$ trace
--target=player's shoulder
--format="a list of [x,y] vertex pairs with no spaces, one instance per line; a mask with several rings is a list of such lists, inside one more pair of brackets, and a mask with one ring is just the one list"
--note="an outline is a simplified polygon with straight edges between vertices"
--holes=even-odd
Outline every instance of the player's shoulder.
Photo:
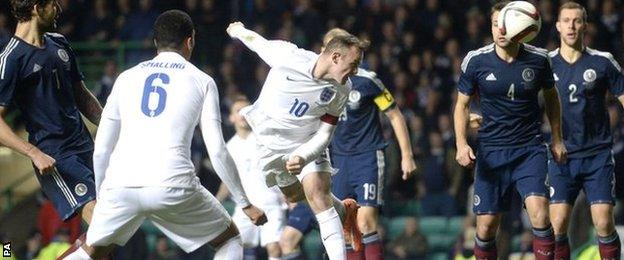
[[60,44],[64,46],[69,46],[69,42],[65,36],[59,33],[51,32],[46,32],[43,36],[49,39],[58,44]]
[[462,61],[461,68],[464,73],[468,69],[469,65],[476,63],[480,58],[484,57],[484,54],[490,53],[494,51],[494,43],[490,44],[475,50],[469,51]]
[[559,48],[557,48],[553,50],[548,52],[548,55],[551,59],[556,57],[559,56]]
[[587,47],[585,49],[587,54],[596,59],[604,63],[605,64],[610,64],[614,66],[618,71],[622,71],[621,67],[620,66],[611,53],[607,52],[601,51]]
[[16,38],[17,37],[12,37],[4,46],[0,51],[0,58],[1,66],[7,66],[5,65],[11,63],[14,61],[24,53],[24,48],[22,48],[23,42]]
[[357,73],[352,77],[355,79],[353,82],[354,85],[358,84],[358,82],[366,82],[382,90],[386,89],[385,88],[383,84],[379,78],[378,78],[376,73],[359,67]]

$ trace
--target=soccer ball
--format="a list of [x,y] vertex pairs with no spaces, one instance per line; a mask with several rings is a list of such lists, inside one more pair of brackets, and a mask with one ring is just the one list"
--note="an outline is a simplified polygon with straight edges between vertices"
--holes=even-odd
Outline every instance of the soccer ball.
[[538,34],[541,27],[541,18],[538,10],[534,5],[526,1],[513,1],[506,5],[499,13],[497,23],[498,21],[498,28],[503,36],[509,41],[517,43],[525,43],[531,41]]

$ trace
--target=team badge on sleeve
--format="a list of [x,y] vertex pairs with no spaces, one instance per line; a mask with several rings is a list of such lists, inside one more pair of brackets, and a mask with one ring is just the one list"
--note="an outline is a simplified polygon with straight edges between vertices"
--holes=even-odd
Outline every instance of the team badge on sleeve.
[[326,87],[321,93],[319,98],[321,102],[325,102],[324,103],[328,102],[332,100],[336,92],[330,88],[328,87]]
[[64,62],[69,62],[69,56],[67,52],[63,49],[59,49],[57,52],[58,55],[60,59]]

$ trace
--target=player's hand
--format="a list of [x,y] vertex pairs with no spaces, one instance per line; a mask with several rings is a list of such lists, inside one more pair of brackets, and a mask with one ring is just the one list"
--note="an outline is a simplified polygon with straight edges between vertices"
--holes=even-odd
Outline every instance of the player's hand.
[[235,37],[232,34],[233,30],[236,28],[240,27],[244,28],[245,27],[243,23],[239,21],[237,21],[229,24],[226,30],[226,31],[231,37]]
[[469,118],[469,127],[473,129],[476,129],[480,127],[482,122],[483,117],[479,115],[474,113],[470,113]]
[[458,147],[456,155],[456,160],[461,166],[470,168],[474,166],[474,161],[476,157],[472,149],[469,145],[464,145]]
[[412,156],[411,156],[407,158],[403,158],[401,161],[401,167],[403,175],[402,176],[403,180],[407,180],[411,177],[412,177],[417,168],[416,164]]
[[551,146],[551,150],[554,158],[555,160],[558,164],[562,164],[566,162],[567,160],[567,150],[563,142],[559,141],[560,142],[553,142]]
[[305,161],[302,157],[295,155],[294,156],[290,156],[287,162],[286,163],[286,168],[289,174],[296,175],[300,173],[304,166]]
[[55,159],[44,153],[38,149],[37,148],[33,148],[33,149],[29,154],[29,156],[35,166],[40,174],[43,175],[51,173],[55,170]]
[[260,209],[250,204],[250,205],[242,209],[245,214],[249,217],[253,224],[257,226],[265,224],[267,222],[267,218],[264,212]]

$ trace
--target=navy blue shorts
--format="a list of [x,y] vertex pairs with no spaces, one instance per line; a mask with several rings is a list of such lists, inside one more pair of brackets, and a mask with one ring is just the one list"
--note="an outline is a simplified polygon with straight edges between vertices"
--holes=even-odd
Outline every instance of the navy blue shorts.
[[615,204],[615,180],[614,169],[615,165],[613,156],[611,150],[607,150],[597,154],[581,158],[569,158],[565,164],[560,165],[549,159],[549,173],[548,178],[550,186],[550,199],[551,203],[567,203],[573,205],[581,188],[586,193],[587,199],[590,204],[596,204],[600,203],[609,204]]
[[297,205],[289,212],[288,217],[287,225],[294,228],[298,230],[303,234],[306,234],[313,229],[318,227],[318,223],[313,212],[307,203],[297,203]]
[[508,211],[510,207],[510,203],[513,187],[518,191],[523,201],[529,196],[540,196],[547,197],[547,190],[546,179],[548,166],[547,165],[547,148],[543,145],[488,151],[480,151],[477,153],[474,189],[475,190],[473,211],[477,214],[496,214],[503,211]]
[[351,155],[339,155],[330,153],[332,165],[338,172],[332,176],[332,192],[338,199],[355,198],[360,206],[368,206],[377,207],[383,205],[383,196],[384,172],[385,162],[383,150],[375,150]]
[[51,200],[60,216],[65,220],[71,217],[88,202],[96,199],[92,157],[92,152],[87,152],[68,156],[68,157],[56,160],[56,171],[50,174],[40,175],[35,167],[36,174],[45,195]]

